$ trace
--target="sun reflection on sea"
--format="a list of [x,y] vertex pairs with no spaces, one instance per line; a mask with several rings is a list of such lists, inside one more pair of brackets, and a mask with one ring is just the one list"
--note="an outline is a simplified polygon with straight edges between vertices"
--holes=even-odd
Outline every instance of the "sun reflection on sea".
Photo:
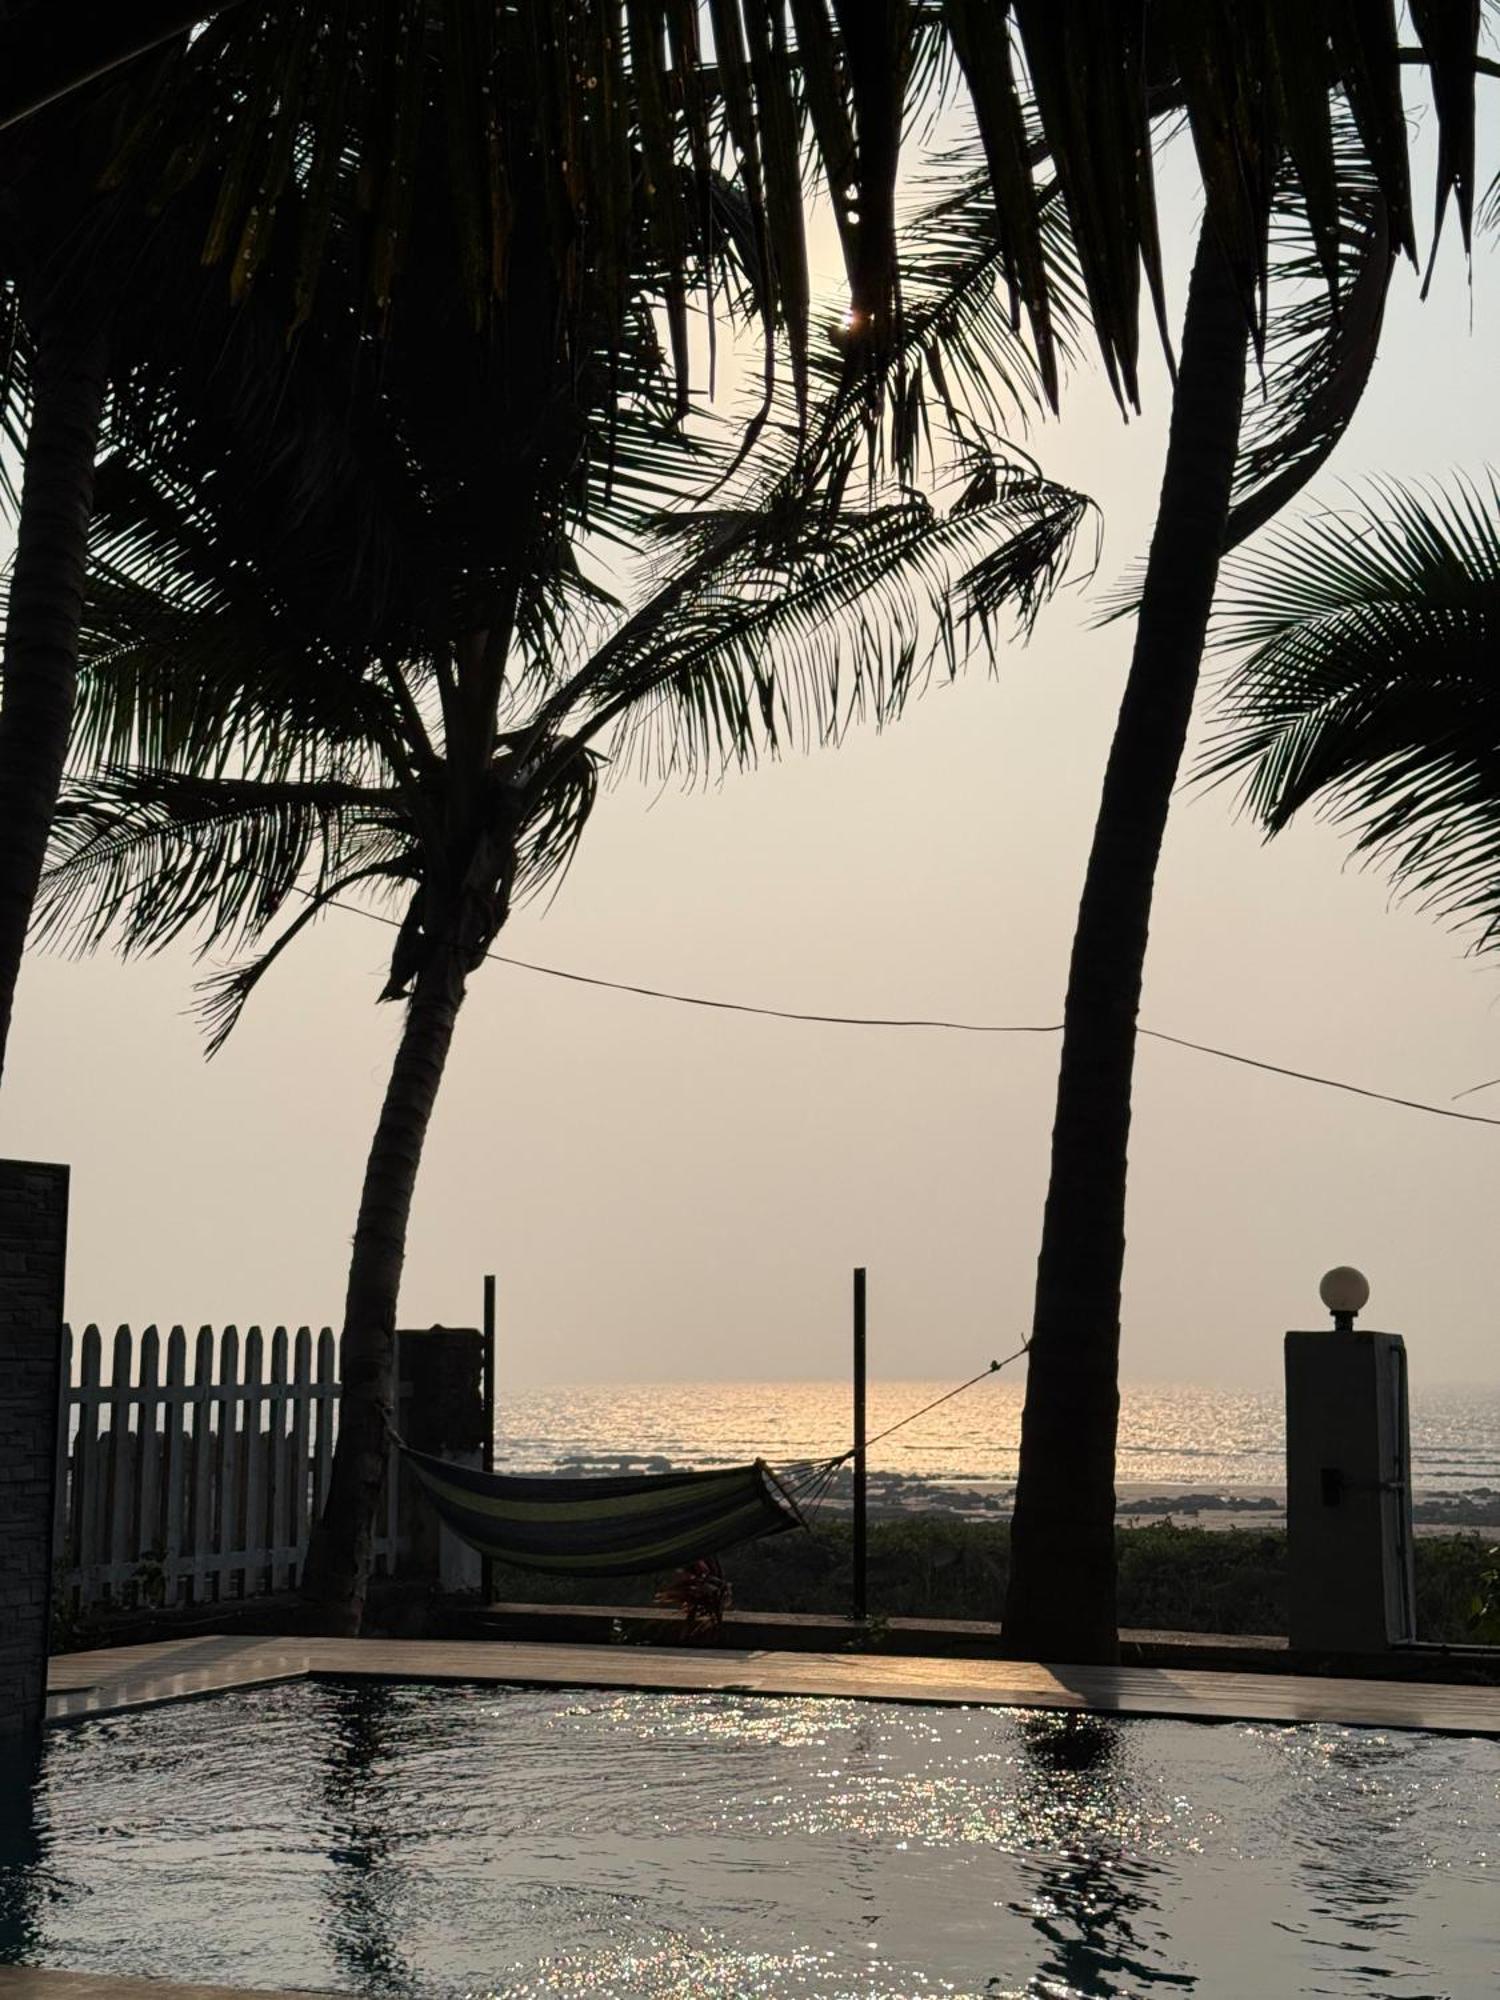
[[[578,1470],[742,1463],[761,1455],[774,1465],[830,1457],[846,1449],[850,1440],[850,1390],[847,1382],[589,1384],[500,1391],[497,1461],[513,1470]],[[1117,1479],[1124,1488],[1280,1489],[1284,1477],[1283,1407],[1280,1390],[1218,1389],[1196,1385],[1126,1384],[1123,1388]],[[1008,1374],[987,1379],[872,1449],[870,1469],[890,1499],[921,1499],[924,1489],[970,1488],[982,1498],[1014,1484],[1025,1379]],[[1436,1391],[1415,1396],[1412,1453],[1418,1489],[1436,1493],[1500,1487],[1500,1391]],[[868,1432],[874,1436],[954,1385],[950,1382],[873,1380],[869,1386]]]

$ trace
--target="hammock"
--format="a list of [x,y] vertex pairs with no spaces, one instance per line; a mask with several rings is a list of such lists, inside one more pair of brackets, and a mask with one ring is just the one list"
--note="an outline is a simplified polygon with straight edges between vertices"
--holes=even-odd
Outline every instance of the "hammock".
[[[816,1505],[853,1450],[826,1460],[800,1461],[784,1467],[785,1483],[762,1460],[729,1469],[599,1477],[516,1476],[469,1468],[411,1449],[390,1429],[391,1440],[442,1521],[479,1554],[516,1569],[583,1576],[627,1576],[677,1568],[745,1541],[808,1526],[798,1504]],[[865,1441],[869,1448],[992,1375],[1028,1351],[1024,1346]]]
[[442,1521],[480,1554],[513,1568],[583,1576],[625,1576],[676,1568],[751,1538],[782,1533],[805,1525],[800,1511],[763,1462],[732,1469],[586,1478],[527,1477],[486,1473],[411,1450],[396,1440],[401,1455]]

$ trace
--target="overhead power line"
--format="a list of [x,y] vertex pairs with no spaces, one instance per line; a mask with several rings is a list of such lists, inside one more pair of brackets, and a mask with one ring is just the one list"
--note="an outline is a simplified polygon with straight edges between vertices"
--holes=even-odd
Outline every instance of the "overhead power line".
[[[1010,1024],[965,1021],[936,1017],[855,1016],[798,1010],[699,995],[591,975],[489,950],[485,958],[540,976],[671,1004],[810,1025],[893,1030],[921,1030],[964,1034],[1046,1036],[1062,1033],[1062,1023]],[[1218,1060],[1373,1101],[1455,1121],[1497,1127],[1500,1119],[1394,1094],[1261,1059],[1150,1028],[1138,1026],[1137,1035]],[[324,906],[355,914],[397,929],[399,921],[357,905],[331,898]]]

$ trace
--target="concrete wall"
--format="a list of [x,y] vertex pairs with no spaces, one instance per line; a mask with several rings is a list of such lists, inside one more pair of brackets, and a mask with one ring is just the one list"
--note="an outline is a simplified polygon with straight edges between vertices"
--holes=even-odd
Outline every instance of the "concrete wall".
[[48,1618],[51,1594],[53,1501],[69,1174],[65,1166],[0,1160],[0,1754],[27,1747],[39,1734],[44,1713]]

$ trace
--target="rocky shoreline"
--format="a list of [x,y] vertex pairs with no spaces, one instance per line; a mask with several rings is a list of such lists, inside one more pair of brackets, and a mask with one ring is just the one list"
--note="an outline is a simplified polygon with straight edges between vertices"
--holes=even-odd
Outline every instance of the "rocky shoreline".
[[[1271,1485],[1216,1486],[1159,1482],[1155,1484],[1122,1484],[1117,1487],[1116,1517],[1122,1528],[1169,1522],[1209,1529],[1285,1527],[1286,1489]],[[867,1502],[872,1519],[936,1513],[968,1520],[1008,1521],[1014,1508],[1015,1482],[931,1478],[881,1469],[870,1471]],[[1426,1490],[1417,1485],[1412,1515],[1417,1532],[1431,1534],[1500,1529],[1500,1490],[1482,1485],[1460,1493]],[[667,1472],[678,1468],[661,1455],[578,1455],[559,1460],[555,1469],[574,1476]],[[853,1476],[848,1465],[841,1467],[817,1505],[837,1514],[849,1510]]]
[[[1285,1527],[1286,1491],[1276,1487],[1221,1488],[1155,1485],[1118,1487],[1115,1516],[1122,1528],[1167,1522],[1209,1529]],[[968,1485],[881,1474],[869,1478],[869,1505],[872,1515],[892,1516],[937,1512],[970,1519],[1008,1521],[1013,1509],[1015,1485],[981,1482]],[[1500,1529],[1500,1491],[1484,1486],[1462,1494],[1415,1492],[1412,1521],[1418,1533],[1439,1534]],[[840,1478],[826,1503],[842,1511],[850,1505],[850,1482]]]

